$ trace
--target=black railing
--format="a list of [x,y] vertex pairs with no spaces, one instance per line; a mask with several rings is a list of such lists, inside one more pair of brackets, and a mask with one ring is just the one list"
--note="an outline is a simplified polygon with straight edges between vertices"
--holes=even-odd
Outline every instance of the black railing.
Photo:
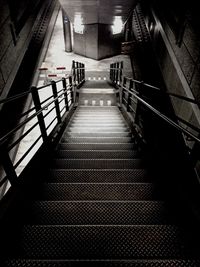
[[[22,163],[22,161],[30,157],[29,162],[34,154],[32,149],[38,149],[44,144],[48,144],[52,139],[52,133],[64,123],[68,111],[71,110],[74,105],[75,101],[76,88],[81,86],[85,78],[84,64],[78,62],[72,63],[79,67],[72,68],[73,74],[56,81],[52,81],[48,84],[40,87],[32,87],[29,91],[9,98],[0,100],[0,104],[5,104],[9,102],[14,102],[23,97],[32,97],[32,106],[20,115],[19,119],[24,119],[20,121],[16,127],[8,132],[0,138],[0,163],[4,170],[0,180],[0,187],[4,186],[9,180],[11,186],[16,183],[19,176],[16,171],[17,167]],[[30,138],[31,134],[33,134],[33,140],[29,141],[29,146],[27,150],[22,152],[24,153],[14,163],[9,154],[11,150],[16,149],[25,138]],[[21,131],[20,135],[17,131]],[[32,156],[30,156],[32,151]]]
[[[120,105],[125,107],[126,111],[132,114],[133,120],[138,116],[137,111],[138,107],[138,103],[150,110],[157,116],[159,117],[169,125],[170,125],[177,130],[186,136],[191,140],[195,142],[194,146],[196,151],[197,151],[196,147],[199,147],[200,143],[200,138],[199,140],[200,133],[200,129],[197,127],[176,116],[173,116],[178,120],[175,121],[168,117],[148,103],[148,102],[141,97],[140,92],[142,88],[147,87],[160,92],[161,90],[160,88],[147,84],[142,81],[138,81],[128,77],[119,77],[118,73],[120,72],[119,63],[115,63],[110,65],[110,78],[113,85],[119,89],[119,101]],[[199,104],[199,102],[193,99],[188,98],[184,96],[179,95],[170,93],[164,93],[176,97],[185,101],[190,102],[194,104]],[[196,131],[196,134],[194,134],[178,124],[177,121],[179,121],[187,126],[191,128],[191,130]],[[199,159],[199,154],[195,154],[195,161],[193,155],[193,161],[197,162]],[[192,155],[192,149],[189,149]]]

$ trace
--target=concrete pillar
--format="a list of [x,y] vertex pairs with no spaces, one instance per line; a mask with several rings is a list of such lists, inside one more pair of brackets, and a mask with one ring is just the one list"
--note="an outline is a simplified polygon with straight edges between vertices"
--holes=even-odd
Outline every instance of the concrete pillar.
[[71,31],[71,27],[70,22],[66,13],[63,9],[62,11],[63,25],[64,40],[65,46],[65,51],[68,52],[72,52],[72,46]]

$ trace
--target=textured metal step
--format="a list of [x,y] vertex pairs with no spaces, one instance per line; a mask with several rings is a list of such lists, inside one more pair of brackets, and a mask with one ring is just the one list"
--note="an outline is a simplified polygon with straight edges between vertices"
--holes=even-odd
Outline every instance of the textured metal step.
[[150,258],[155,258],[159,259],[187,257],[187,254],[181,240],[181,234],[175,226],[167,225],[143,226],[134,225],[136,226],[25,226],[23,230],[21,241],[15,252],[25,258],[30,259],[97,259],[136,259],[141,258],[145,259]]
[[52,182],[71,183],[107,183],[105,182],[111,183],[116,182],[114,183],[119,183],[128,182],[126,183],[148,182],[150,179],[148,175],[147,174],[146,170],[142,169],[129,169],[121,170],[123,169],[109,170],[99,170],[95,169],[97,170],[78,169],[80,170],[72,169],[67,170],[65,169],[59,170],[51,169],[47,174],[46,181]]
[[103,133],[106,132],[131,132],[129,131],[131,130],[126,127],[114,127],[106,126],[102,127],[104,126],[99,126],[93,127],[95,126],[85,127],[75,126],[72,126],[68,127],[66,131],[65,132],[65,133],[72,132],[91,132],[89,133],[96,132],[94,133],[99,132]]
[[163,202],[142,201],[128,202],[121,201],[115,202],[90,202],[86,201],[80,202],[49,201],[48,201],[43,201],[39,202],[35,202],[31,208],[31,217],[29,217],[28,224],[49,225],[142,225],[161,224],[165,224],[169,223],[169,219],[167,219],[167,215],[166,208]]
[[0,266],[11,267],[86,267],[84,266],[91,267],[199,267],[200,265],[200,260],[173,259],[155,260],[121,260],[95,260],[97,261],[87,260],[83,261],[79,260],[70,260],[72,261],[66,260],[31,260],[21,259],[18,259],[14,260],[10,260],[5,262]]
[[68,150],[57,150],[59,151],[55,151],[54,156],[57,158],[82,159],[86,159],[90,158],[95,159],[129,159],[136,158],[139,154],[137,151],[125,150],[116,151],[112,150]]
[[74,200],[78,201],[85,200],[145,200],[160,200],[158,193],[155,188],[151,183],[92,183],[45,183],[41,188],[40,194],[38,189],[39,196],[38,194],[38,200]]
[[90,158],[92,159],[54,159],[52,162],[51,166],[55,168],[64,169],[66,168],[71,169],[120,169],[143,168],[144,164],[142,160],[140,159],[94,159]]
[[65,138],[72,137],[101,137],[99,138],[108,137],[130,137],[133,135],[129,132],[103,132],[99,131],[93,132],[91,131],[90,133],[90,129],[88,129],[84,132],[82,129],[80,132],[75,131],[75,130],[72,132],[66,132],[63,137]]
[[127,150],[136,149],[136,145],[132,143],[60,143],[57,148],[61,150],[63,149],[64,150],[101,150]]
[[77,137],[65,138],[63,137],[61,141],[63,142],[70,143],[130,143],[132,142],[132,138],[130,137],[101,137],[103,138],[97,137]]
[[89,127],[94,128],[98,127],[103,128],[101,129],[107,128],[111,129],[117,127],[115,128],[119,128],[119,127],[123,129],[123,128],[127,128],[127,126],[125,122],[115,123],[116,122],[111,122],[105,123],[107,122],[101,123],[101,124],[96,121],[95,123],[81,122],[78,123],[71,121],[69,125],[69,127],[78,127],[82,129]]

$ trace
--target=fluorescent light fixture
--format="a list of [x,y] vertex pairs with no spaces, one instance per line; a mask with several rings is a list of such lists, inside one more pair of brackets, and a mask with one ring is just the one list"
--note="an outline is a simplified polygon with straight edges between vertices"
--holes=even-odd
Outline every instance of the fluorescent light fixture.
[[122,32],[123,28],[123,24],[121,16],[115,16],[115,18],[112,27],[111,25],[113,33],[114,34],[118,34]]
[[74,22],[74,30],[76,33],[83,34],[84,32],[83,18],[82,18],[80,14],[76,14],[78,15],[75,15]]

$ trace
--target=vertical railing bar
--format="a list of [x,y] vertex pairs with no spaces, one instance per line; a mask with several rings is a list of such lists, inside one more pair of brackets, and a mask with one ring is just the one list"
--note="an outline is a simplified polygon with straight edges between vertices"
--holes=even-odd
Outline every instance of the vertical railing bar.
[[55,101],[54,100],[55,106],[55,107],[57,118],[58,123],[61,123],[62,122],[60,112],[59,103],[58,99],[56,99],[58,96],[57,89],[57,85],[55,81],[51,81],[52,90]]
[[[47,135],[45,123],[42,111],[41,113],[37,115],[39,125],[42,137],[44,142],[46,142],[47,138]],[[41,108],[41,104],[38,91],[36,87],[32,86],[34,87],[31,87],[32,96],[36,111],[36,112],[40,111],[42,107]]]

